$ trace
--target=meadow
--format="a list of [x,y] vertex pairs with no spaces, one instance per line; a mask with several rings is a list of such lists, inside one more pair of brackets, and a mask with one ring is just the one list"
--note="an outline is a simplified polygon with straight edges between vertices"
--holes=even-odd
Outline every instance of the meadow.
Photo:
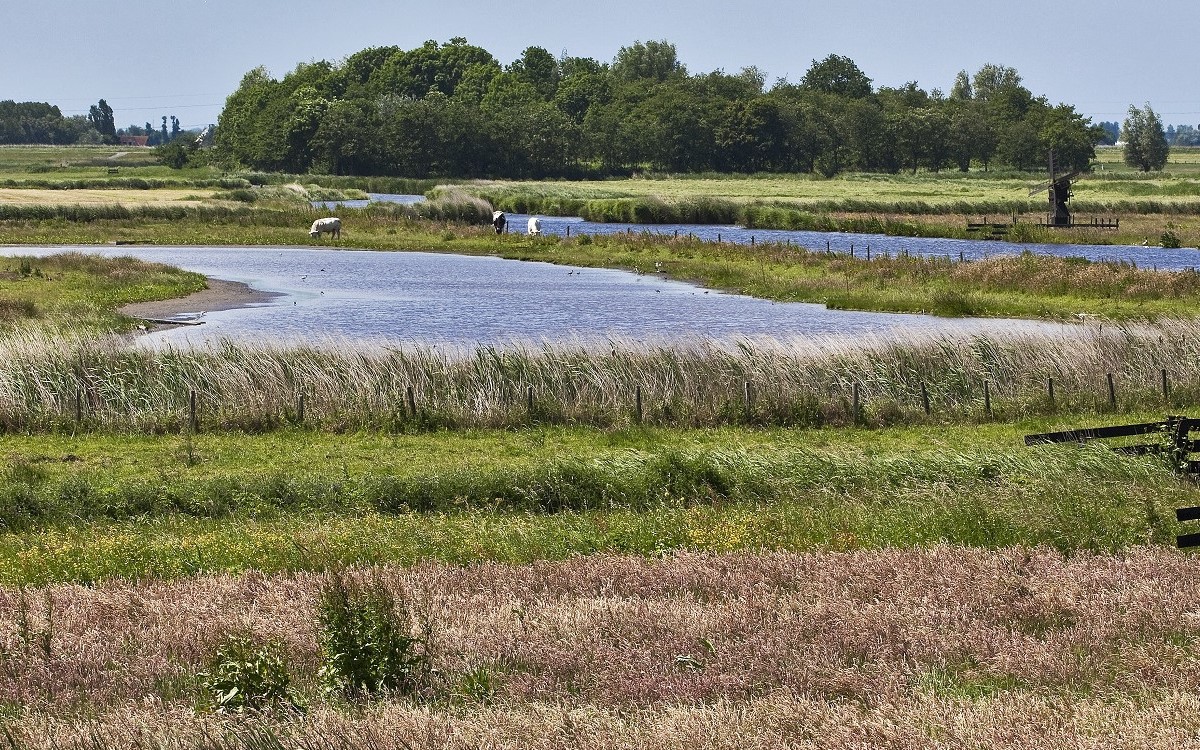
[[[1200,402],[1200,336],[1194,275],[1026,256],[963,264],[912,258],[855,259],[786,247],[747,248],[641,237],[533,239],[469,225],[491,207],[459,191],[426,217],[387,207],[348,214],[344,246],[490,253],[584,265],[646,268],[777,299],[1076,320],[1053,335],[915,336],[875,340],[749,340],[482,348],[225,345],[196,350],[144,350],[128,345],[138,322],[113,312],[121,303],[179,296],[204,284],[200,277],[127,259],[103,260],[76,253],[36,260],[6,249],[0,279],[0,738],[14,747],[636,747],[1185,747],[1200,732],[1195,556],[1174,548],[1175,508],[1200,505],[1200,491],[1160,455],[1120,455],[1101,445],[1024,446],[1023,435],[1082,426],[1157,421]],[[4,241],[306,244],[311,209],[285,196],[198,205],[0,205]],[[0,150],[0,170],[40,179],[110,179],[105,151],[69,159]],[[344,583],[383,599],[349,600],[342,633],[397,646],[387,654],[335,640],[329,592]],[[331,681],[355,654],[404,680],[370,690]],[[186,191],[254,189],[199,185],[219,174],[169,175],[121,167],[114,179],[196,179]],[[748,193],[756,179],[727,181]]]

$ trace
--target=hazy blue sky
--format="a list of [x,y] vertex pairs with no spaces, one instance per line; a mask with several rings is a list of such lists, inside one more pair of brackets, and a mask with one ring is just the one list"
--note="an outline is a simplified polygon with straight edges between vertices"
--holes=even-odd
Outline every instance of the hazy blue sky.
[[131,3],[96,0],[0,0],[3,60],[0,64],[0,99],[51,102],[68,114],[81,114],[102,97],[114,108],[118,127],[160,121],[161,115],[176,115],[186,128],[213,122],[246,71],[261,65],[280,78],[302,61],[337,60],[370,46],[395,45],[407,49],[460,36],[492,53],[505,66],[531,45],[610,63],[620,48],[638,41],[669,40],[691,74],[721,69],[732,74],[751,64],[766,72],[768,83],[783,77],[796,83],[813,62],[832,53],[850,57],[880,87],[915,81],[923,88],[949,90],[956,73],[993,63],[1015,67],[1032,93],[1072,106],[1094,120],[1122,120],[1131,104],[1150,103],[1166,124],[1200,124],[1200,3],[1195,0],[1054,2],[1050,0],[937,0],[921,3],[885,1],[647,0],[515,0],[511,2],[363,0],[165,0]]

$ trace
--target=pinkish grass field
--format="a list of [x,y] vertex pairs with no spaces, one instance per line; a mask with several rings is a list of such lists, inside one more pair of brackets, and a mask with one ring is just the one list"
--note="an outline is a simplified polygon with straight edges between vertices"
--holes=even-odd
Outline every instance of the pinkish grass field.
[[[604,555],[522,566],[429,564],[373,571],[414,607],[414,628],[431,627],[434,676],[427,698],[382,700],[355,708],[321,696],[314,683],[320,655],[315,636],[318,575],[208,576],[167,583],[107,583],[94,587],[0,590],[0,734],[14,747],[253,747],[742,748],[842,747],[1131,748],[1196,747],[1200,742],[1200,564],[1187,552],[1144,546],[1117,554],[1064,556],[1044,549],[983,550],[939,547],[928,549],[809,553],[680,554],[659,559]],[[307,714],[223,715],[204,710],[194,675],[206,668],[217,648],[236,632],[277,644],[309,708]]]

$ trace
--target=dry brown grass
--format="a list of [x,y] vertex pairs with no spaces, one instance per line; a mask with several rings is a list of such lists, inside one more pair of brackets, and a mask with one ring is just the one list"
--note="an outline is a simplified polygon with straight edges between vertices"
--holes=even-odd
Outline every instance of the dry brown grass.
[[314,625],[319,577],[308,575],[205,577],[172,583],[124,583],[0,592],[0,705],[10,706],[5,722],[19,746],[180,747],[217,737],[216,746],[260,745],[265,731],[289,747],[734,747],[1158,747],[1194,743],[1200,723],[1200,678],[1197,561],[1187,554],[1164,548],[1136,548],[1119,555],[1063,556],[1043,549],[937,549],[798,554],[677,555],[664,559],[598,556],[518,567],[490,564],[462,567],[434,564],[376,571],[389,586],[411,600],[436,634],[434,654],[444,701],[423,705],[388,701],[349,713],[314,696],[308,718],[276,716],[264,720],[194,714],[187,683],[228,635],[237,631],[281,643],[294,675],[310,687],[318,659]]
[[213,191],[201,189],[182,189],[162,188],[150,190],[130,189],[77,189],[69,190],[0,188],[0,205],[69,205],[90,206],[109,205],[140,206],[160,204],[181,205],[202,205],[206,203],[202,198],[211,197]]

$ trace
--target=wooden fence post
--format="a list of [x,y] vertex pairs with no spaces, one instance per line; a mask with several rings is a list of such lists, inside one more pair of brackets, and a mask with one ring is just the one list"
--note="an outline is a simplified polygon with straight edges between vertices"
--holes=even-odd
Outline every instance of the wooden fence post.
[[192,433],[198,433],[197,399],[195,389],[190,390],[189,403],[189,422]]
[[1107,373],[1107,382],[1110,406],[1115,408],[1117,405],[1114,376],[1112,373]]
[[1055,401],[1054,379],[1052,377],[1048,379],[1048,397],[1051,404],[1053,405]]
[[643,420],[642,390],[640,384],[636,386],[635,395],[635,420],[637,424],[641,424]]
[[406,398],[409,409],[410,415],[414,419],[417,415],[414,390],[412,386],[408,386],[406,389]]
[[930,400],[926,384],[923,380],[920,384],[921,397],[924,412],[928,417],[931,413]]

